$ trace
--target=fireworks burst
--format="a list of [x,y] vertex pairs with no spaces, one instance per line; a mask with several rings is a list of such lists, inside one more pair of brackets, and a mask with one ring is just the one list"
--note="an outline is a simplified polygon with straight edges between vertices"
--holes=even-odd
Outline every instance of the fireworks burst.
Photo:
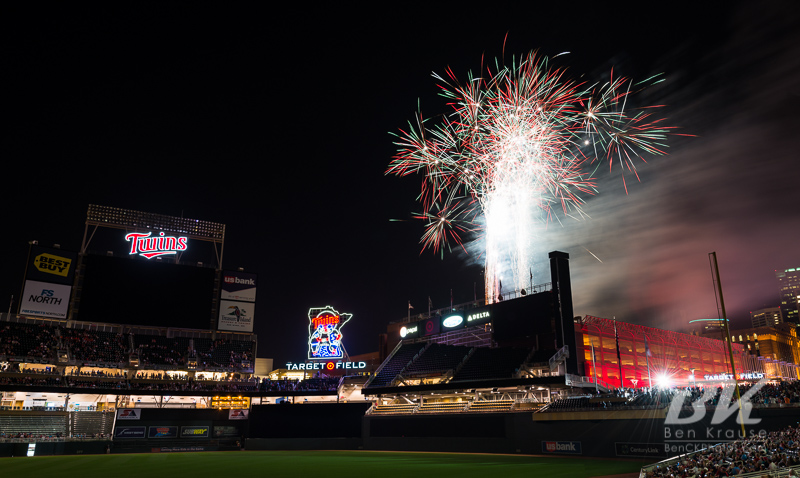
[[[386,173],[402,176],[421,173],[424,177],[419,199],[424,210],[414,216],[425,221],[426,227],[421,240],[423,247],[439,252],[457,245],[463,248],[466,236],[476,232],[482,233],[485,244],[485,283],[487,300],[492,303],[499,293],[500,279],[510,274],[517,289],[525,287],[530,269],[532,239],[537,225],[558,218],[557,214],[581,216],[582,197],[596,193],[594,177],[603,161],[612,169],[617,162],[623,174],[632,173],[637,177],[636,164],[643,154],[664,155],[664,141],[670,129],[653,116],[654,106],[632,110],[628,104],[628,97],[643,85],[661,81],[657,76],[636,85],[629,79],[612,77],[603,84],[588,85],[568,79],[564,69],[550,69],[547,58],[532,52],[508,66],[482,69],[483,76],[468,75],[466,83],[460,83],[449,68],[444,76],[433,74],[452,111],[435,122],[418,113],[414,124],[396,134],[397,151]],[[510,263],[510,270],[499,270],[503,263]]]

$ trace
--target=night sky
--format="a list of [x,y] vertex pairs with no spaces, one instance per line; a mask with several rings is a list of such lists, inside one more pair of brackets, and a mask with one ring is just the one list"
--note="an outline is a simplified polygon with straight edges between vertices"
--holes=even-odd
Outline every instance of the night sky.
[[548,56],[571,52],[555,61],[574,78],[597,82],[610,72],[640,80],[664,71],[667,80],[639,96],[642,103],[666,105],[662,113],[688,137],[671,137],[668,156],[652,158],[638,168],[641,182],[628,180],[627,196],[618,170],[599,176],[600,194],[585,199],[589,219],[556,221],[540,233],[534,283],[549,282],[546,253],[557,249],[570,253],[576,314],[609,317],[656,327],[680,329],[691,319],[717,317],[708,253],[717,252],[728,314],[735,323],[748,324],[748,310],[779,304],[775,269],[800,266],[800,235],[798,135],[800,96],[800,15],[794,2],[729,3],[699,11],[694,3],[551,4],[494,2],[482,7],[435,7],[408,3],[282,7],[270,10],[223,10],[153,7],[6,10],[4,21],[4,208],[0,310],[7,311],[9,297],[19,295],[28,240],[79,250],[88,203],[226,223],[223,268],[241,267],[259,275],[256,327],[260,357],[273,357],[276,364],[305,358],[308,308],[331,305],[354,316],[343,334],[351,355],[375,351],[388,322],[405,317],[409,300],[417,313],[426,310],[428,295],[436,307],[465,301],[482,292],[481,257],[456,252],[440,257],[419,247],[423,224],[412,219],[421,179],[384,176],[395,150],[392,134],[412,120],[418,105],[428,118],[448,111],[430,74],[450,68],[461,78],[496,58],[508,60],[535,49]]

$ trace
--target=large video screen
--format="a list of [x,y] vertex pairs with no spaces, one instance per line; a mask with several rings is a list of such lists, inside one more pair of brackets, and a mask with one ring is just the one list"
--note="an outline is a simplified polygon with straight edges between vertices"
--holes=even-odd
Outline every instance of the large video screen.
[[547,291],[512,300],[494,303],[491,310],[493,317],[494,339],[499,343],[515,343],[538,335],[542,336],[554,333],[556,325],[555,306],[555,300],[554,295],[551,291]]
[[77,319],[82,321],[202,329],[210,329],[215,273],[213,269],[142,259],[94,255],[89,255],[84,258],[85,269]]

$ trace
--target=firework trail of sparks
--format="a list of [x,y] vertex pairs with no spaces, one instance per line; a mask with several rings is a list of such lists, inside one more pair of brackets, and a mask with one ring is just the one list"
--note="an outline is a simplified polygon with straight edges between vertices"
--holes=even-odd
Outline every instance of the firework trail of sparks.
[[[604,161],[611,170],[617,164],[623,175],[632,173],[637,177],[636,164],[643,154],[664,154],[666,136],[672,128],[662,125],[662,120],[653,116],[656,106],[632,109],[627,98],[644,84],[662,81],[657,76],[636,84],[625,78],[614,78],[613,71],[607,83],[590,85],[569,80],[564,69],[550,69],[547,58],[532,52],[507,66],[481,69],[482,77],[469,74],[465,83],[460,83],[449,68],[444,75],[433,75],[452,110],[436,122],[417,113],[415,123],[395,134],[397,151],[386,173],[402,176],[420,173],[424,177],[419,198],[424,211],[413,216],[427,223],[420,244],[438,253],[455,245],[463,247],[468,234],[481,233],[485,242],[485,285],[487,302],[493,302],[499,293],[500,280],[511,275],[516,289],[524,287],[531,264],[532,239],[537,225],[558,219],[557,214],[582,217],[582,197],[596,193],[594,176]],[[510,264],[510,270],[501,270],[501,264]]]

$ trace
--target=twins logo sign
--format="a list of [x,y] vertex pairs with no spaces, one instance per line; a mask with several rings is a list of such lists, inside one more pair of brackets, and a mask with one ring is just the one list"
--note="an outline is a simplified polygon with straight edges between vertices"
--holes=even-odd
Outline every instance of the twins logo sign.
[[341,330],[346,323],[352,318],[352,314],[340,313],[331,307],[327,306],[322,308],[313,308],[309,310],[309,348],[308,359],[339,359],[344,357],[344,348],[342,342],[342,335]]

